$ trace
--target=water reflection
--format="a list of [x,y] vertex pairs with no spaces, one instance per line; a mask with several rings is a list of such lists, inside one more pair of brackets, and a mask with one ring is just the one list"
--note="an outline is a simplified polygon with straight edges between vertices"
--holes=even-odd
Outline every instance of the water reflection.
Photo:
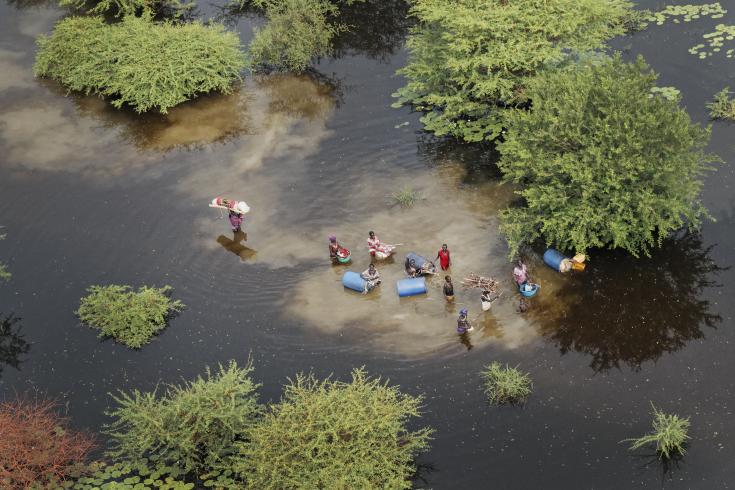
[[348,30],[339,34],[334,40],[335,57],[341,57],[347,54],[361,54],[374,59],[386,60],[402,47],[408,30],[414,22],[408,15],[410,3],[405,0],[366,0],[355,2],[350,5],[341,4],[340,9],[339,22],[348,26]]
[[717,287],[712,277],[722,270],[709,256],[711,248],[703,248],[701,235],[680,233],[664,242],[663,247],[649,259],[635,259],[624,253],[598,253],[583,276],[570,277],[558,291],[556,297],[565,299],[557,312],[548,319],[549,311],[532,312],[539,317],[543,334],[558,345],[562,353],[573,351],[589,354],[592,358],[590,365],[597,372],[626,365],[638,371],[644,362],[658,360],[663,353],[679,350],[689,341],[705,337],[701,326],[714,328],[722,318],[711,311],[710,302],[702,297],[704,288]]
[[221,234],[217,239],[217,242],[230,252],[234,253],[236,255],[243,261],[253,258],[258,253],[254,250],[246,246],[241,242],[247,241],[247,234],[242,231],[234,232],[233,239],[231,239]]
[[21,319],[15,316],[11,314],[4,316],[0,314],[0,374],[1,376],[4,366],[10,366],[18,370],[21,362],[20,356],[28,353],[30,349],[30,345],[24,338],[21,332],[21,327],[19,323]]

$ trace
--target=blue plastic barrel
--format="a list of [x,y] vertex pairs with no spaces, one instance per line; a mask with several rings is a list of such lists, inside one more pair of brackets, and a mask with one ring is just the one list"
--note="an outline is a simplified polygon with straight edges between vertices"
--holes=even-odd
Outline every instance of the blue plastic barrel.
[[360,292],[364,291],[366,282],[358,273],[350,271],[346,271],[343,276],[342,281],[344,287]]
[[546,264],[553,269],[559,272],[562,272],[562,265],[564,261],[569,259],[560,252],[554,249],[550,248],[546,250],[543,256],[543,259]]
[[425,258],[413,252],[409,252],[406,257],[409,261],[412,259],[414,260],[416,265],[418,268],[422,267],[426,260]]
[[397,290],[399,297],[404,297],[422,294],[426,294],[427,290],[424,277],[420,277],[418,278],[412,278],[399,280],[396,284]]

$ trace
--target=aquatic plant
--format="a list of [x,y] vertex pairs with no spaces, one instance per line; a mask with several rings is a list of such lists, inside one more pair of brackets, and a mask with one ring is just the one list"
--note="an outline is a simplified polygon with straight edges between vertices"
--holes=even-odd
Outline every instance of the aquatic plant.
[[[732,41],[735,37],[735,25],[718,24],[713,32],[704,34],[705,43],[698,44],[689,49],[689,53],[697,55],[700,59],[704,59],[710,57],[719,52],[723,49],[725,41]],[[735,54],[735,49],[731,48],[726,51],[726,58],[732,58]]]
[[672,19],[674,23],[680,23],[680,21],[689,22],[696,19],[708,17],[713,19],[722,18],[727,12],[718,1],[710,4],[690,5],[670,5],[659,11],[651,13],[647,20],[659,26]]
[[729,97],[731,93],[728,86],[714,96],[714,100],[706,105],[709,110],[711,119],[718,119],[735,120],[735,99]]
[[505,0],[416,0],[410,12],[418,21],[407,42],[410,54],[408,65],[398,72],[408,79],[407,85],[393,94],[398,100],[393,107],[409,104],[426,114],[420,119],[427,130],[439,136],[450,135],[471,142],[495,140],[502,132],[501,115],[507,108],[526,105],[530,99],[525,87],[539,72],[563,59],[566,52],[594,50],[603,46],[608,39],[625,32],[633,4],[626,0],[548,0],[541,2],[534,0],[509,1]]
[[629,439],[625,440],[634,443],[630,446],[630,450],[635,450],[650,444],[655,444],[660,457],[671,458],[672,456],[683,455],[685,452],[685,443],[689,439],[688,432],[690,423],[688,418],[684,419],[676,415],[667,414],[659,410],[651,403],[654,417],[653,422],[653,432],[636,439]]
[[197,22],[187,24],[155,23],[148,17],[125,16],[121,22],[109,26],[99,17],[70,17],[57,23],[51,36],[41,36],[37,41],[39,47],[34,68],[35,75],[56,79],[71,90],[105,95],[117,109],[127,104],[140,113],[155,109],[165,114],[168,108],[175,106],[199,94],[215,91],[230,93],[233,82],[240,79],[239,72],[246,66],[237,35],[216,24],[203,25]]
[[114,399],[117,406],[108,413],[114,420],[104,431],[110,436],[112,448],[107,453],[114,461],[136,466],[146,466],[151,462],[159,468],[168,468],[167,473],[171,473],[173,468],[179,468],[178,475],[200,475],[219,470],[225,471],[231,467],[236,443],[242,440],[262,412],[257,400],[257,389],[261,386],[253,382],[250,376],[253,370],[251,363],[241,368],[232,360],[226,367],[221,365],[214,373],[207,369],[205,375],[179,385],[166,385],[161,396],[155,392],[141,392],[135,389],[130,393],[120,392]]
[[83,471],[86,457],[95,446],[94,440],[90,435],[70,428],[67,419],[58,414],[56,404],[51,400],[18,398],[0,403],[0,487],[10,489],[54,488],[63,484]]
[[669,100],[678,102],[681,97],[681,91],[674,87],[661,87],[655,86],[650,89],[649,98],[657,95],[665,98]]
[[332,38],[345,27],[327,21],[329,16],[333,17],[338,14],[338,8],[327,0],[264,0],[267,23],[262,29],[256,28],[254,36],[249,48],[249,55],[254,67],[301,72],[308,68],[313,58],[330,54]]
[[184,303],[169,298],[170,286],[159,288],[143,286],[136,292],[132,291],[130,286],[118,285],[93,286],[88,289],[88,295],[81,299],[80,306],[76,313],[83,323],[100,330],[99,337],[109,336],[131,348],[139,348],[148,343],[155,334],[165,328],[168,319],[173,313],[181,311],[184,307]]
[[[194,483],[186,482],[181,479],[182,471],[176,467],[152,464],[145,464],[135,465],[128,463],[109,464],[104,462],[94,462],[88,466],[87,475],[77,478],[71,487],[74,490],[147,490],[151,489],[172,490],[191,490],[195,487]],[[214,487],[218,489],[240,488],[242,487],[229,486],[216,480],[205,479],[201,482],[207,487]]]
[[83,10],[89,13],[97,15],[106,14],[112,14],[118,17],[126,15],[140,15],[146,12],[153,13],[169,13],[176,17],[180,16],[194,8],[196,5],[195,1],[179,0],[95,0],[91,2],[88,0],[59,0],[59,6],[64,7],[70,7],[79,10]]
[[529,375],[515,368],[506,366],[504,367],[498,362],[492,362],[480,373],[485,383],[484,390],[490,401],[496,404],[524,402],[532,392],[532,383]]
[[397,191],[392,194],[391,197],[393,201],[402,207],[407,208],[411,207],[417,203],[423,197],[421,193],[415,190],[409,186],[405,186],[398,191]]
[[694,123],[676,101],[661,97],[650,97],[656,76],[640,57],[635,63],[625,63],[619,54],[601,64],[583,64],[548,72],[529,83],[527,90],[534,102],[532,110],[506,110],[505,125],[508,131],[499,147],[501,158],[498,164],[505,180],[520,185],[521,202],[502,213],[501,229],[509,243],[511,256],[516,254],[520,246],[540,238],[559,249],[583,253],[592,248],[621,248],[635,256],[648,255],[673,231],[685,226],[694,230],[709,215],[699,199],[704,175],[719,158],[703,153],[711,133]]
[[240,459],[237,469],[250,488],[265,490],[291,488],[377,488],[412,489],[410,478],[415,471],[413,459],[416,454],[427,449],[432,430],[425,427],[411,433],[406,427],[409,418],[420,416],[421,398],[401,393],[397,387],[391,386],[377,378],[370,378],[362,368],[352,371],[352,382],[342,382],[329,379],[318,382],[312,375],[299,375],[288,385],[280,403],[273,405],[263,421],[253,427],[246,442],[240,445]]

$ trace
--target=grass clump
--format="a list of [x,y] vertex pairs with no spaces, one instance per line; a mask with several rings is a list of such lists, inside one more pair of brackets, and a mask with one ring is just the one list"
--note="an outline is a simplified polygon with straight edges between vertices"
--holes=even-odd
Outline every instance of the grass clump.
[[492,362],[480,373],[485,382],[485,386],[484,390],[488,397],[491,403],[499,404],[508,403],[517,403],[525,401],[532,391],[532,382],[529,375],[520,371],[516,368],[506,366],[504,367],[498,362]]
[[155,23],[148,17],[125,16],[121,22],[109,26],[99,17],[70,17],[59,22],[50,36],[41,36],[38,40],[38,49],[34,70],[36,75],[55,79],[71,90],[87,93],[96,93],[110,98],[113,105],[118,108],[128,104],[140,113],[155,109],[165,114],[168,109],[202,93],[216,91],[228,93],[232,90],[232,83],[240,78],[239,72],[246,66],[237,35],[216,24],[206,25],[196,22],[187,24]]
[[283,399],[249,432],[249,442],[242,444],[239,471],[250,488],[269,490],[296,488],[375,488],[412,489],[411,476],[415,473],[414,455],[427,449],[432,430],[425,427],[411,433],[406,427],[409,418],[420,416],[421,398],[405,394],[377,378],[370,378],[362,368],[352,371],[351,383],[328,380],[318,381],[313,376],[299,375],[286,387]]
[[709,110],[711,119],[721,119],[735,121],[735,99],[730,98],[730,91],[728,86],[714,96],[714,100],[706,105]]
[[132,348],[139,348],[148,343],[155,334],[164,328],[170,315],[183,309],[185,305],[178,300],[171,300],[168,295],[172,287],[155,288],[143,286],[136,292],[132,291],[130,286],[118,285],[93,286],[88,289],[88,295],[83,298],[76,313],[83,323],[100,330],[100,337],[108,336]]
[[688,418],[684,419],[676,415],[669,415],[659,410],[652,404],[654,417],[653,422],[653,432],[636,439],[629,439],[625,441],[631,441],[634,443],[630,446],[630,450],[635,450],[640,448],[649,444],[655,443],[657,451],[661,457],[670,458],[674,456],[685,454],[685,444],[688,438],[689,440],[688,431],[690,423]]
[[407,208],[411,207],[417,203],[418,201],[422,199],[422,194],[418,191],[409,186],[406,186],[395,192],[391,196],[392,200],[396,203],[402,207]]

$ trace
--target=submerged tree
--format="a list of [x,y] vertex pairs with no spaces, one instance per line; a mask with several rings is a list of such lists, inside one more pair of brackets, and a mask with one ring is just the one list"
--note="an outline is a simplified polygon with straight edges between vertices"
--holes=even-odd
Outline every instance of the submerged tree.
[[449,135],[472,142],[493,140],[500,135],[502,127],[501,114],[506,107],[526,104],[531,98],[524,87],[543,69],[560,61],[568,50],[584,51],[599,48],[609,39],[625,31],[625,23],[631,12],[631,3],[626,0],[460,0],[417,0],[410,11],[419,21],[407,41],[410,52],[409,64],[400,71],[408,80],[408,84],[394,95],[400,99],[395,105],[409,104],[426,113],[422,119],[425,129],[438,135]]
[[353,370],[352,381],[348,383],[330,380],[318,381],[312,376],[299,375],[285,390],[285,395],[280,403],[271,407],[263,422],[253,427],[249,435],[249,442],[241,445],[241,459],[238,468],[249,488],[266,489],[320,488],[380,488],[403,489],[411,488],[410,478],[415,471],[413,459],[416,454],[427,449],[432,430],[426,427],[410,433],[406,426],[409,419],[420,415],[421,398],[404,394],[378,379],[370,379],[363,369]]
[[547,72],[529,83],[526,94],[533,100],[532,110],[508,110],[504,119],[508,132],[499,147],[502,156],[499,165],[505,180],[521,185],[522,204],[504,212],[501,230],[508,239],[511,254],[515,254],[521,245],[531,243],[539,238],[559,249],[584,252],[592,248],[620,248],[635,256],[648,255],[672,232],[685,225],[694,230],[708,214],[699,197],[705,175],[718,158],[704,153],[710,132],[693,123],[676,100],[651,94],[657,78],[640,57],[635,63],[626,63],[618,56],[596,63],[591,62]]

